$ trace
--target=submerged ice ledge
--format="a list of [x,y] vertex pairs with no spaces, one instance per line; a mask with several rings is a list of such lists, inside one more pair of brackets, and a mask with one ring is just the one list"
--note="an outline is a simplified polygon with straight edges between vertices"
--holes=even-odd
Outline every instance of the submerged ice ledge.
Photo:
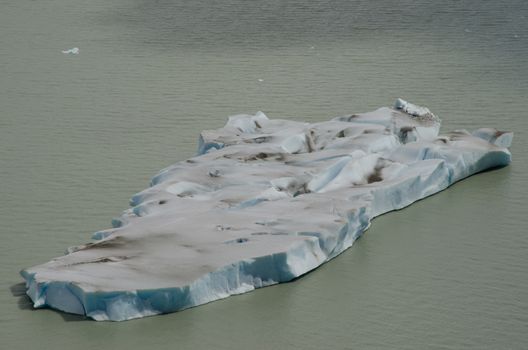
[[397,209],[444,189],[456,181],[489,168],[508,165],[511,161],[510,146],[513,134],[486,128],[469,132],[462,129],[439,136],[440,119],[427,109],[398,99],[394,108],[381,108],[372,112],[339,117],[329,121],[312,124],[282,120],[270,120],[262,113],[234,116],[219,130],[201,132],[199,144],[199,155],[166,168],[152,179],[152,186],[130,199],[132,207],[113,221],[113,229],[97,232],[93,236],[96,242],[70,248],[67,254],[21,272],[26,281],[27,292],[36,307],[50,307],[67,312],[86,315],[96,320],[125,320],[180,310],[262,287],[291,280],[315,268],[344,251],[368,228],[373,217]]

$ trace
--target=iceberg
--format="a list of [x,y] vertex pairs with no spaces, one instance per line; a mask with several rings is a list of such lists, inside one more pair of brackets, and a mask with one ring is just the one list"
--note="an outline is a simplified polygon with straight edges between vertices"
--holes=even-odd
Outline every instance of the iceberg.
[[112,221],[113,228],[97,232],[93,236],[93,242],[69,248],[64,256],[21,271],[35,308],[49,307],[69,313],[85,315],[95,320],[120,321],[177,311],[255,289],[293,280],[335,257],[348,248],[367,230],[373,218],[389,211],[400,209],[437,192],[466,177],[490,168],[505,166],[511,162],[510,146],[514,134],[486,128],[473,131],[459,130],[440,135],[440,119],[426,108],[398,99],[393,108],[383,107],[372,112],[342,116],[328,121],[313,123],[269,119],[264,113],[231,116],[223,128],[202,132],[199,138],[198,155],[170,166],[152,178],[151,187],[131,197],[131,208]]

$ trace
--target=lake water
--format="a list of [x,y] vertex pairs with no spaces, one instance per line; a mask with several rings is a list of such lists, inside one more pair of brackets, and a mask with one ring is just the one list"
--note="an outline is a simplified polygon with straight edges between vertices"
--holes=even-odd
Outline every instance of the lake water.
[[[239,348],[358,349],[526,349],[528,342],[528,178],[527,105],[528,99],[528,2],[522,0],[500,1],[398,1],[321,1],[237,0],[215,1],[162,0],[40,0],[0,1],[0,341],[4,349],[107,349],[235,349]],[[372,227],[353,247],[334,260],[294,282],[267,288],[177,313],[121,323],[99,323],[49,310],[32,310],[17,271],[62,254],[66,247],[88,241],[92,232],[110,226],[110,219],[127,207],[130,196],[146,187],[150,177],[163,167],[194,155],[199,131],[221,127],[229,114],[262,110],[272,118],[289,118],[313,122],[348,113],[367,111],[393,103],[397,96],[425,105],[443,119],[443,131],[460,128],[494,127],[515,131],[512,166],[471,177],[434,196],[374,220]],[[80,55],[63,55],[61,50],[79,46]]]

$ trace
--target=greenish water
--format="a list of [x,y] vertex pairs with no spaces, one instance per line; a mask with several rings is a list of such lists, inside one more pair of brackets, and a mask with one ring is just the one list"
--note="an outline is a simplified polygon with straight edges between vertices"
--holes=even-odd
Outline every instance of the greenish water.
[[[81,0],[0,1],[0,313],[0,341],[4,349],[52,348],[177,349],[297,348],[412,349],[525,349],[528,342],[528,237],[526,233],[528,186],[527,98],[528,94],[528,3],[524,1],[400,1],[397,8],[391,1],[200,1]],[[512,166],[474,176],[437,195],[376,219],[367,233],[347,252],[297,281],[252,292],[174,314],[121,323],[99,323],[49,310],[32,311],[17,271],[64,253],[65,248],[88,240],[92,232],[109,226],[110,219],[126,208],[129,196],[145,187],[157,170],[194,154],[197,136],[202,129],[219,128],[230,114],[262,110],[272,118],[285,117],[312,122],[347,113],[366,111],[391,104],[397,96],[425,105],[444,119],[443,129],[494,127],[515,131]],[[61,50],[79,46],[80,55],[62,55]]]

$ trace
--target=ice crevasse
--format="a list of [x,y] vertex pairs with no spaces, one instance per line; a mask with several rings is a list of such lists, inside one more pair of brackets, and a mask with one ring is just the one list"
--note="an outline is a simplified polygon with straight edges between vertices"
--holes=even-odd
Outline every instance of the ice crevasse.
[[69,248],[66,255],[21,271],[27,287],[27,293],[36,307],[48,307],[101,320],[118,321],[177,311],[262,287],[291,280],[308,272],[344,251],[369,227],[372,218],[383,213],[404,207],[420,199],[440,191],[457,181],[489,168],[504,166],[511,162],[510,146],[514,134],[486,127],[473,131],[459,130],[439,135],[440,119],[426,108],[398,99],[393,108],[384,107],[371,112],[338,117],[328,121],[313,123],[268,119],[264,113],[231,116],[222,129],[201,132],[197,156],[170,166],[152,178],[151,187],[133,196],[130,208],[112,222],[113,228],[94,233],[93,242]]

